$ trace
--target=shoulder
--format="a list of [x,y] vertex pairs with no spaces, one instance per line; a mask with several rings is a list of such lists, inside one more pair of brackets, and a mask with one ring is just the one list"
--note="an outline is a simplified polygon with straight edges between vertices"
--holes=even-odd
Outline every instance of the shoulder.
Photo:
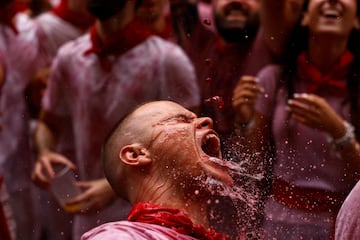
[[67,42],[63,45],[60,48],[58,52],[58,57],[62,57],[69,56],[73,57],[76,56],[81,56],[85,54],[86,50],[88,50],[91,46],[90,35],[87,33],[73,40],[71,40]]
[[336,222],[335,239],[360,239],[360,211],[359,213],[360,205],[360,180],[347,197],[342,206],[337,217]]
[[281,65],[277,64],[268,64],[261,69],[258,74],[260,76],[266,76],[277,75],[281,74],[283,67]]
[[271,84],[269,85],[277,84],[277,83],[279,80],[283,69],[281,65],[275,64],[270,64],[265,66],[258,72],[257,77],[262,85],[266,84],[267,85]]
[[[55,14],[50,11],[48,12],[43,13],[34,19],[35,23],[36,23],[38,28],[43,29],[43,31],[50,32],[54,34],[56,34],[56,30],[60,32],[60,34],[64,34],[66,35],[75,32],[79,35],[81,31],[70,23],[64,20]],[[70,32],[71,33],[66,33],[66,32]]]
[[[344,216],[351,215],[355,217],[355,218],[359,218],[359,223],[360,221],[360,213],[358,210],[360,207],[360,180],[351,191],[350,193],[345,200],[340,210],[338,217],[338,220],[340,220],[339,218],[343,218]],[[345,221],[350,219],[341,219],[342,220],[340,221]]]
[[35,21],[39,23],[44,24],[55,22],[58,22],[59,18],[57,16],[50,12],[46,12],[41,14],[35,18]]
[[259,101],[259,103],[265,103],[264,107],[268,108],[269,103],[275,101],[279,92],[279,82],[281,79],[282,69],[281,65],[271,64],[270,64],[261,69],[257,75],[257,78],[259,83],[263,89],[265,93],[265,94],[260,95],[262,96]]
[[174,43],[168,40],[166,40],[157,36],[150,36],[146,41],[146,45],[147,45],[152,49],[162,55],[169,55],[184,54],[184,53],[181,47]]
[[32,41],[36,39],[36,26],[33,20],[28,14],[24,13],[18,13],[15,17],[15,21],[16,27],[19,32],[19,33],[18,37],[23,40],[30,40]]

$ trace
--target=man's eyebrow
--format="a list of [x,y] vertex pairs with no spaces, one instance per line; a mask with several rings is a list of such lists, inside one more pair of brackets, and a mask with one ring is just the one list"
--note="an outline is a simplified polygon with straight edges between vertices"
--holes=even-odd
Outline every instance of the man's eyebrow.
[[195,118],[196,116],[194,115],[182,113],[178,114],[175,115],[171,116],[170,116],[164,119],[160,120],[160,122],[165,122],[170,120],[177,119],[181,118],[190,120],[191,119]]

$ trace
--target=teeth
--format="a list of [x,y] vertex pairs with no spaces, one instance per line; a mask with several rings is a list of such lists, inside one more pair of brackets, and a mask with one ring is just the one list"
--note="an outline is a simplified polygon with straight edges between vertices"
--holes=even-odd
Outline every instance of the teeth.
[[326,9],[328,10],[324,10],[322,14],[325,16],[330,17],[340,17],[340,15],[339,11],[338,11],[334,9]]
[[206,140],[208,140],[212,138],[216,138],[218,137],[214,134],[209,134],[206,136]]

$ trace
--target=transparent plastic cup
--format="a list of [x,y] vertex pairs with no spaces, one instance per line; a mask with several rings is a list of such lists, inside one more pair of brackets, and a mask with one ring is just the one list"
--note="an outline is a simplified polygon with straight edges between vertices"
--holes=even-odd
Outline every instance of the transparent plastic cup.
[[81,189],[75,185],[76,179],[73,170],[66,166],[54,167],[55,171],[55,178],[52,179],[51,184],[51,190],[57,200],[64,210],[71,213],[79,211],[81,208],[81,204],[66,204],[69,200],[77,196],[82,193]]

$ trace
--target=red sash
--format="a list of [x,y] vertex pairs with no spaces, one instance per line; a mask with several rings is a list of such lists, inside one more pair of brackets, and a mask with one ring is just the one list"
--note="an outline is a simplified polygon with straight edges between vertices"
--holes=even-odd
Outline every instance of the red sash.
[[273,178],[273,188],[272,193],[275,200],[290,208],[298,209],[303,211],[330,212],[337,214],[343,202],[346,197],[346,194],[323,190],[319,189],[315,189],[298,187],[292,184],[290,184],[278,177]]

